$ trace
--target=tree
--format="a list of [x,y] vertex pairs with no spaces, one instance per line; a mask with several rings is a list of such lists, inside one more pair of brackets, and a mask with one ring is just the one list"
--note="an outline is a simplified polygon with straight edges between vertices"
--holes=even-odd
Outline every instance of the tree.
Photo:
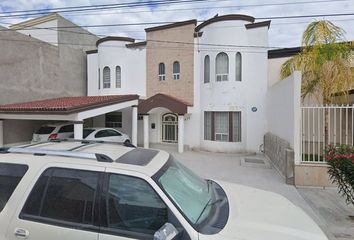
[[352,51],[354,48],[353,42],[346,42],[344,35],[344,30],[329,21],[322,20],[310,23],[303,34],[302,41],[302,48],[301,52],[285,62],[282,66],[281,71],[281,78],[283,79],[291,75],[293,71],[298,70],[302,71],[302,99],[311,94],[320,102],[327,104],[333,103],[334,97],[339,95],[343,96],[347,96],[350,89],[354,86],[353,55]]

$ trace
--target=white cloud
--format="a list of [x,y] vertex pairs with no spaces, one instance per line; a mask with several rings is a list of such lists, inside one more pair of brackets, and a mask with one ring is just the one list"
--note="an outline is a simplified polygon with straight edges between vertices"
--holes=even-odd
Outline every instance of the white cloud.
[[[354,13],[354,0],[335,0],[310,4],[275,5],[271,6],[235,7],[241,5],[252,5],[272,3],[289,3],[289,0],[275,0],[271,1],[253,0],[247,1],[223,0],[215,1],[211,0],[210,2],[187,4],[167,5],[154,7],[152,11],[149,6],[129,9],[127,8],[105,11],[96,11],[88,13],[64,13],[62,15],[79,25],[90,25],[153,22],[165,22],[178,21],[192,19],[204,20],[213,16],[218,13],[220,15],[234,13],[245,14],[260,18],[275,16],[306,15],[340,13]],[[306,18],[294,19],[272,20],[271,27],[269,32],[270,46],[285,47],[298,46],[301,42],[301,36],[307,24],[316,19]],[[67,0],[2,0],[0,4],[0,10],[7,11],[73,6],[73,1]],[[126,26],[114,27],[88,28],[88,30],[96,34],[105,35],[119,35],[133,37],[142,40],[145,36],[144,28],[152,26],[150,25],[145,26]],[[346,17],[327,17],[326,19],[331,20],[346,31],[346,36],[348,40],[354,40],[354,16]],[[111,4],[113,0],[75,0],[75,6],[84,5]],[[25,19],[12,19],[0,18],[0,24],[3,22],[16,23]],[[298,2],[305,0],[296,0]],[[117,3],[122,3],[122,1],[118,1]],[[206,8],[204,9],[195,9],[197,8]],[[137,0],[129,0],[132,2]]]

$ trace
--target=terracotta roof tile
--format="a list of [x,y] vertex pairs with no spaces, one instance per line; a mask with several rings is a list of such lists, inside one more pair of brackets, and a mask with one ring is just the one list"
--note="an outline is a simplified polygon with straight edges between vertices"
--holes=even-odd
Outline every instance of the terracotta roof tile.
[[139,95],[112,95],[110,96],[91,96],[71,97],[67,97],[35,101],[2,105],[0,105],[0,112],[12,112],[41,113],[51,112],[58,113],[56,112],[65,113],[70,113],[92,108],[97,107],[109,105],[117,103],[139,99]]

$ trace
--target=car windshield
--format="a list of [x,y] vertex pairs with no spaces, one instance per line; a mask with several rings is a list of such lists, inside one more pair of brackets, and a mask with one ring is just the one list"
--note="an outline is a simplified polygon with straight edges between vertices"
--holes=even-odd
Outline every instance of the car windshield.
[[170,157],[169,162],[162,168],[160,173],[157,173],[157,178],[156,180],[160,186],[183,214],[193,224],[199,224],[209,216],[211,210],[210,203],[212,199],[212,190],[210,189],[206,180],[202,179],[190,170]]
[[44,126],[40,128],[36,133],[37,134],[49,134],[53,132],[55,128],[56,127]]

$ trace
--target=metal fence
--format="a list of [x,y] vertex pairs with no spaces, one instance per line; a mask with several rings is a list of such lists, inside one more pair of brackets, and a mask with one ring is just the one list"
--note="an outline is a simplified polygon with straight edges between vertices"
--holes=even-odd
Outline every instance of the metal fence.
[[339,145],[344,144],[353,145],[354,137],[353,125],[354,123],[354,116],[353,105],[331,105],[327,106],[305,106],[301,107],[301,158],[302,162],[319,163],[324,163],[323,154],[326,146],[330,145]]

